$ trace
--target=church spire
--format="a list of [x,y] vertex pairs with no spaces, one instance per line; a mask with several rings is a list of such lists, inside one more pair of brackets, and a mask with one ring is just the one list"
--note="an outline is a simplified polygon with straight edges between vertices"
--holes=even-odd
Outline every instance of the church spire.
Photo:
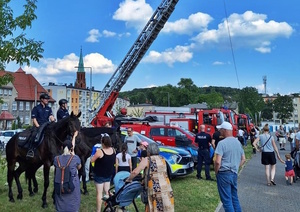
[[80,57],[78,67],[78,71],[76,72],[86,72],[84,70],[84,66],[82,52],[82,46],[80,52]]
[[80,57],[78,65],[77,77],[75,83],[75,87],[78,88],[86,89],[86,83],[84,67],[82,52],[82,46],[80,52]]

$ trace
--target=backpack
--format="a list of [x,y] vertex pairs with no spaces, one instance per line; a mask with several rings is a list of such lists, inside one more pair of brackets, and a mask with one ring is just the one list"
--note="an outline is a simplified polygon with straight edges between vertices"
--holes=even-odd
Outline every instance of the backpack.
[[69,194],[73,192],[75,188],[72,178],[72,173],[71,173],[69,165],[74,156],[75,155],[71,155],[65,166],[62,166],[59,160],[59,157],[56,157],[58,167],[55,167],[54,189],[55,194],[61,195],[62,194]]

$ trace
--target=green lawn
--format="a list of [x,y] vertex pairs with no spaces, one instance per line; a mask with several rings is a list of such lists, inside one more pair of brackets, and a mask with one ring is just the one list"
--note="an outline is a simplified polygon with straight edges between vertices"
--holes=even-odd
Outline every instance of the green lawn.
[[[195,211],[201,211],[214,212],[219,202],[219,198],[217,190],[216,182],[201,180],[196,180],[196,171],[188,176],[173,179],[171,182],[172,187],[174,191],[175,201],[175,211],[182,212]],[[8,187],[6,184],[6,168],[4,171],[0,169],[0,211],[11,212],[21,211],[32,212],[42,211],[46,212],[55,211],[54,205],[52,203],[51,193],[53,185],[50,183],[50,189],[48,189],[48,194],[47,199],[49,205],[47,209],[42,210],[41,205],[41,197],[43,189],[43,182],[42,173],[40,170],[37,176],[39,184],[39,192],[34,197],[30,197],[27,190],[27,185],[25,182],[25,177],[23,173],[20,178],[23,188],[23,200],[17,200],[17,194],[16,185],[13,181],[13,191],[16,202],[11,204],[8,200]],[[85,212],[95,211],[96,205],[95,195],[96,195],[93,182],[88,183],[89,195],[81,195],[81,206],[80,211]],[[250,159],[252,150],[250,144],[245,149],[246,158]],[[137,199],[138,206],[141,212],[144,207],[139,199]],[[212,166],[211,169],[211,175],[215,180],[215,176]],[[134,211],[133,205],[128,207],[129,212]],[[51,172],[50,181],[53,182],[53,172]],[[202,175],[204,178],[204,169]]]

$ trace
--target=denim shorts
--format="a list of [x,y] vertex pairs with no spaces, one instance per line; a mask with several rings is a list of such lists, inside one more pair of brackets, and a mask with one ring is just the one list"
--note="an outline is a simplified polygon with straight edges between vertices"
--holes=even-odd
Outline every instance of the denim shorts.
[[111,181],[111,177],[106,178],[104,177],[94,176],[94,182],[98,184],[101,184],[106,182],[110,182]]

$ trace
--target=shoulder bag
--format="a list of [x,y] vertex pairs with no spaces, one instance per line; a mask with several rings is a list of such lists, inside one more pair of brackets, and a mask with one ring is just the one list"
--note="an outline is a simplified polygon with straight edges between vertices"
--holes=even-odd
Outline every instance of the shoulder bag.
[[259,147],[261,146],[258,146],[258,149],[261,153],[264,147],[268,142],[271,138],[272,136],[270,134],[270,136],[266,142],[265,142],[263,146]]

